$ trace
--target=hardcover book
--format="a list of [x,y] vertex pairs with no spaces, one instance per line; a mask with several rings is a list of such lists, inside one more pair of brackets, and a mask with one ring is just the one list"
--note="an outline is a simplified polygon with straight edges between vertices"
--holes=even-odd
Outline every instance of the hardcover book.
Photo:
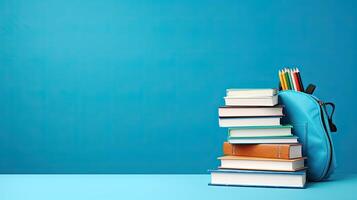
[[239,156],[256,157],[267,158],[288,159],[293,159],[302,157],[302,145],[300,144],[231,144],[227,142],[224,142],[223,147],[223,154],[226,156]]
[[228,96],[224,97],[226,106],[274,106],[278,104],[278,96],[276,95],[274,96],[269,97],[251,98],[240,98]]
[[266,97],[273,96],[277,94],[277,90],[275,89],[227,89],[226,91],[226,95],[231,97],[244,98],[249,98]]
[[276,126],[256,126],[240,127],[230,128],[228,129],[228,133],[229,137],[259,137],[278,136],[290,136],[292,135],[291,131],[292,127],[291,125],[280,125]]
[[242,117],[249,116],[247,117],[258,116],[282,116],[283,114],[283,106],[279,105],[275,105],[277,106],[228,106],[223,106],[219,108],[219,117]]
[[256,157],[234,156],[224,156],[217,158],[221,161],[221,165],[220,168],[231,169],[239,169],[260,170],[283,171],[297,171],[305,168],[304,164],[305,158],[305,157],[298,158],[294,159],[278,159],[266,158]]
[[298,143],[298,137],[294,136],[277,136],[275,137],[228,137],[228,142],[232,144],[260,144],[258,143],[266,144],[270,143],[272,144],[283,143],[281,144],[292,143]]
[[252,126],[276,126],[280,125],[280,122],[281,116],[277,117],[248,117],[242,118],[238,117],[230,118],[219,118],[219,126],[222,127],[233,127]]
[[211,176],[211,183],[208,185],[229,186],[245,186],[268,187],[277,187],[298,188],[304,188],[306,181],[306,172],[305,170],[293,172],[287,172],[265,171],[239,170],[228,170],[221,169],[217,170],[210,170]]

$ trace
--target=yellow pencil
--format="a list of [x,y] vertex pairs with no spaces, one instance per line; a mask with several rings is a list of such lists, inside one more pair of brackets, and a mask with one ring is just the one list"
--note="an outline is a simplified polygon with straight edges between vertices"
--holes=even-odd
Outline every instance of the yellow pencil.
[[287,78],[287,68],[284,68],[283,73],[283,78],[286,90],[289,90],[289,86]]
[[288,89],[287,84],[285,77],[285,74],[284,70],[281,70],[281,74],[282,80],[284,86],[284,90],[287,90]]
[[280,83],[282,90],[285,90],[285,86],[283,82],[281,71],[279,70],[278,74],[279,72],[279,77]]

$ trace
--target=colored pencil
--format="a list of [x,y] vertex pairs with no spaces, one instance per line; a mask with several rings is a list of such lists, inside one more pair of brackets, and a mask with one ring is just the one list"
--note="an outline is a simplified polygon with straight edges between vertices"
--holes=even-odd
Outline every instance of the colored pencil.
[[291,88],[291,83],[289,77],[289,75],[287,74],[289,74],[286,68],[285,67],[284,72],[285,79],[287,83],[287,90],[290,90]]
[[289,69],[289,73],[290,73],[291,80],[293,83],[293,90],[297,91],[295,90],[297,90],[296,87],[297,89],[296,84],[294,77],[293,70],[291,69]]
[[284,86],[282,80],[281,73],[279,69],[278,73],[280,86],[281,86],[281,90],[284,90]]
[[290,70],[288,67],[287,72],[290,85],[290,88],[288,89],[293,90],[294,88],[292,79],[291,75]]
[[294,81],[296,84],[296,89],[297,91],[301,91],[301,89],[297,74],[296,69],[293,69],[293,75]]
[[297,75],[298,79],[301,89],[302,92],[306,91],[304,89],[304,88],[300,73],[299,69],[297,67]]
[[279,70],[279,77],[280,83],[282,90],[286,90],[286,88],[283,77],[282,73],[283,72]]
[[292,69],[289,69],[289,77],[292,83],[292,90],[296,90],[296,85],[295,81],[293,77]]
[[283,70],[281,70],[281,74],[284,86],[285,90],[289,89],[288,88],[287,83],[285,78],[285,74],[284,74]]

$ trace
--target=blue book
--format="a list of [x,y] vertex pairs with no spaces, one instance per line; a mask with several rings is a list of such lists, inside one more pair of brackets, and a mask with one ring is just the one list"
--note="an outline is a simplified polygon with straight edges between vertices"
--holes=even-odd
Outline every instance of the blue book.
[[306,178],[306,170],[297,171],[293,172],[273,171],[268,171],[246,170],[236,170],[220,169],[218,170],[210,170],[211,176],[211,183],[208,185],[227,186],[239,186],[262,187],[271,187],[294,188],[305,188]]

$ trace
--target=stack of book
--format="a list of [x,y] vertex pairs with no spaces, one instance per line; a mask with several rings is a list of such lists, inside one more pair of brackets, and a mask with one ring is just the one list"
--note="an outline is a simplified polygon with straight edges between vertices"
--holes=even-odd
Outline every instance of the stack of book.
[[225,99],[225,106],[219,108],[219,126],[228,128],[228,142],[223,143],[223,152],[224,156],[218,158],[221,162],[221,166],[216,170],[211,170],[211,185],[252,186],[281,187],[293,187],[300,188],[304,187],[306,180],[306,173],[304,163],[305,159],[302,155],[302,146],[298,142],[298,138],[292,134],[292,125],[281,125],[280,120],[283,115],[283,106],[278,105],[277,91],[274,89],[228,89]]

